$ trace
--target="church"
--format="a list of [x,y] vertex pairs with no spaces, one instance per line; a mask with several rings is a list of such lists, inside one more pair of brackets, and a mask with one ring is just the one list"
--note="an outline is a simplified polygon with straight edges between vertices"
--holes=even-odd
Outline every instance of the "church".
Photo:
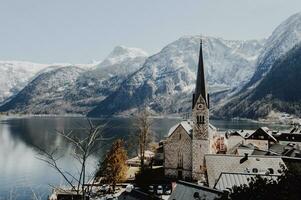
[[198,66],[195,91],[192,98],[192,119],[186,120],[179,123],[170,129],[167,137],[163,144],[164,154],[164,172],[166,177],[177,179],[193,181],[205,181],[206,166],[204,158],[206,153],[207,154],[211,153],[210,142],[217,129],[209,123],[209,96],[207,93],[202,48],[202,40],[200,43],[200,48]]

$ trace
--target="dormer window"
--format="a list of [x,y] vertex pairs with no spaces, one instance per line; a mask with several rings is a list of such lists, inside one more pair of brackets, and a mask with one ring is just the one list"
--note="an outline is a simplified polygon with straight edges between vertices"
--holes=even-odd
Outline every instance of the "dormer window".
[[272,168],[268,168],[268,173],[270,174],[274,174],[274,170]]
[[204,124],[205,122],[205,117],[200,115],[198,115],[197,118],[197,124]]
[[257,168],[253,168],[252,171],[254,173],[258,173],[258,169]]

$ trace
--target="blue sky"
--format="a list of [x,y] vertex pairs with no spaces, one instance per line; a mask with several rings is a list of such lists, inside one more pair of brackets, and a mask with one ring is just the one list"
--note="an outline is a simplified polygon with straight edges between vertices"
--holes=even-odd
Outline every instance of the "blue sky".
[[254,39],[268,37],[277,25],[291,15],[301,11],[301,0],[295,0],[105,0],[0,0],[0,60],[23,60],[44,63],[62,62],[77,63],[85,63],[95,60],[101,60],[117,45],[122,45],[141,48],[152,54],[158,51],[167,44],[184,35],[193,35],[202,34],[221,37],[228,39]]

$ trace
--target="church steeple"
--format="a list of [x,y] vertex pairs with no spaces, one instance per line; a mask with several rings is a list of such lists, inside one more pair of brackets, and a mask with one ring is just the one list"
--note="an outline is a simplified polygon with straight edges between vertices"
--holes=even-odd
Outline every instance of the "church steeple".
[[197,101],[200,96],[204,99],[206,103],[208,108],[209,108],[209,100],[207,94],[206,87],[205,72],[203,60],[202,45],[202,39],[200,42],[200,46],[199,57],[197,74],[196,83],[195,93],[193,95],[193,99],[192,104],[193,102],[192,108],[194,108]]
[[197,75],[196,86],[195,92],[193,98],[192,118],[193,122],[192,145],[192,180],[200,180],[204,178],[206,169],[204,157],[205,154],[209,153],[209,100],[207,95],[206,86],[205,73],[203,61],[202,44],[201,40],[200,46],[199,59]]

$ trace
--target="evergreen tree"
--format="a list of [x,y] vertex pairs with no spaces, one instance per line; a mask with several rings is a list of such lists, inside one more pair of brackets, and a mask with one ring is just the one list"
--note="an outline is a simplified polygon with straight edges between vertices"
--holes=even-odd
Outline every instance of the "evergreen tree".
[[126,163],[127,157],[127,152],[124,147],[124,143],[123,140],[118,139],[113,143],[111,148],[110,150],[107,154],[104,160],[99,165],[99,170],[96,175],[98,177],[102,177],[103,182],[112,185],[113,189],[114,192],[115,190],[116,184],[125,180],[128,168]]

